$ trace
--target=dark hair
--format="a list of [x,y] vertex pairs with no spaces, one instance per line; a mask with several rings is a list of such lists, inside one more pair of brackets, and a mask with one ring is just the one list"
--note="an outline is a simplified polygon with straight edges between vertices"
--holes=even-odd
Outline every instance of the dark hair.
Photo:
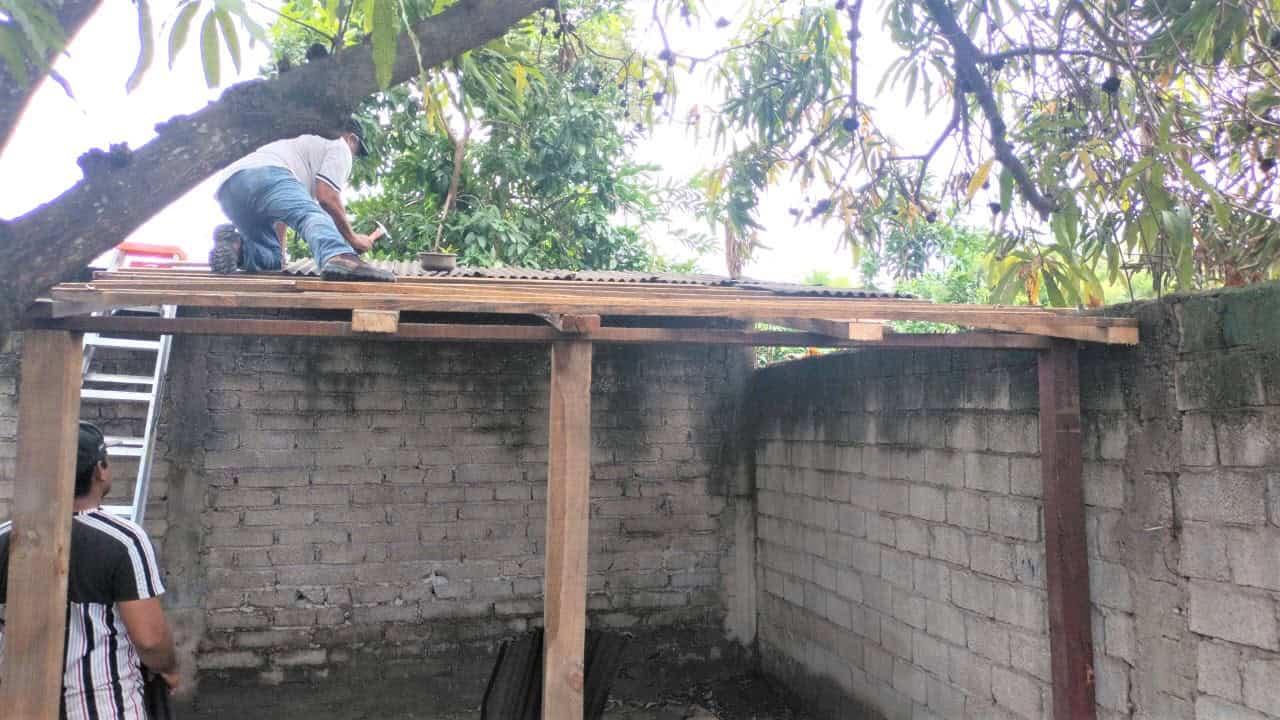
[[107,461],[107,455],[105,437],[101,430],[92,424],[81,421],[79,427],[74,495],[78,498],[87,496],[90,491],[95,467]]

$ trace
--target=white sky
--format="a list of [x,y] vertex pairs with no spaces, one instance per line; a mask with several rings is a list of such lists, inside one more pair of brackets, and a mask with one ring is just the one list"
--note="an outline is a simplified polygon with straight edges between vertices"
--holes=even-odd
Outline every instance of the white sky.
[[[75,159],[88,149],[123,141],[138,148],[154,136],[154,125],[177,114],[192,113],[222,93],[205,87],[197,50],[198,28],[193,27],[189,44],[172,70],[168,69],[166,42],[159,41],[154,65],[139,89],[129,95],[124,88],[137,56],[136,9],[131,3],[104,3],[56,66],[69,83],[76,97],[70,99],[56,83],[46,82],[39,90],[0,159],[0,217],[14,218],[56,197],[82,177]],[[834,222],[827,230],[814,223],[795,226],[787,208],[804,205],[797,188],[781,187],[762,202],[763,240],[772,249],[761,251],[746,268],[746,275],[767,280],[798,281],[815,268],[836,276],[856,277],[848,251],[835,247],[839,231]],[[195,259],[202,259],[209,248],[212,228],[225,220],[213,197],[213,180],[206,181],[142,226],[130,239],[143,242],[181,245]],[[663,166],[665,175],[686,178],[707,162],[710,144],[696,145],[678,125],[659,128],[640,149],[640,157]],[[918,144],[927,145],[946,118],[922,118],[918,108],[908,112],[900,100],[879,98],[877,113],[884,126],[897,128],[908,153]],[[859,85],[867,93],[878,85],[890,44],[878,26],[879,8],[869,4],[863,14]],[[667,26],[673,46],[683,52],[704,53],[719,47],[724,37],[708,30],[709,24],[691,33],[678,22]],[[223,57],[223,86],[254,77],[267,56],[262,46],[247,51],[243,71],[236,77],[227,56]],[[163,38],[175,0],[152,0],[153,13]],[[700,260],[704,272],[725,273],[723,253],[717,252]],[[662,46],[655,30],[640,40],[643,47],[656,53]],[[651,0],[632,0],[639,18],[647,18]],[[731,19],[740,2],[712,1]],[[686,255],[677,245],[659,242],[661,251],[672,256]],[[685,83],[685,98],[697,97]],[[636,26],[648,27],[647,19]]]

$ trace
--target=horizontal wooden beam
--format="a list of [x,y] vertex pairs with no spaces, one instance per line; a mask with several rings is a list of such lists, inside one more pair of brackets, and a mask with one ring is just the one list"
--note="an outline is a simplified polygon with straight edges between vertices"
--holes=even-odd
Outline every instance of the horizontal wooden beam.
[[[911,334],[886,333],[883,340],[873,345],[853,340],[842,341],[815,333],[759,331],[701,328],[645,328],[603,327],[590,336],[597,342],[621,344],[651,343],[805,347],[852,347],[1042,349],[1049,347],[1052,340],[1038,336],[998,333]],[[350,322],[288,319],[131,317],[127,316],[81,316],[61,319],[26,318],[26,329],[56,329],[89,332],[245,336],[372,337],[353,330]],[[411,341],[550,343],[565,336],[548,325],[498,325],[401,322],[396,333],[371,336],[386,340]]]
[[104,289],[89,285],[62,285],[52,289],[53,300],[119,307],[170,304],[198,307],[314,309],[355,309],[526,315],[573,314],[700,317],[760,321],[781,317],[846,321],[871,320],[924,320],[1074,339],[1093,339],[1089,331],[1101,327],[1136,327],[1134,319],[1070,315],[1041,310],[1032,312],[988,306],[952,305],[840,298],[802,298],[786,296],[754,298],[723,296],[660,300],[642,295],[619,297],[602,293],[572,297],[547,293],[515,294],[493,290],[483,293],[454,287],[448,293],[434,287],[425,292],[407,292],[384,284],[379,292],[322,292],[196,291]]
[[800,331],[814,333],[834,338],[840,340],[854,340],[866,342],[881,342],[884,338],[886,328],[883,323],[833,320],[820,320],[801,318],[782,318],[770,323],[794,329]]

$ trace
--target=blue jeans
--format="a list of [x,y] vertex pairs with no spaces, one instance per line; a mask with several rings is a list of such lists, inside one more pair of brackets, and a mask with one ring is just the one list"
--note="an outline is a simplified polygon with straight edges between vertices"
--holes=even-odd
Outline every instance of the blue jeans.
[[342,254],[354,254],[354,250],[342,237],[333,220],[288,169],[274,166],[242,169],[226,180],[215,195],[226,216],[232,221],[243,238],[240,267],[247,271],[278,271],[282,269],[282,250],[273,226],[274,222],[282,222],[297,231],[307,243],[318,266],[322,267],[330,258]]

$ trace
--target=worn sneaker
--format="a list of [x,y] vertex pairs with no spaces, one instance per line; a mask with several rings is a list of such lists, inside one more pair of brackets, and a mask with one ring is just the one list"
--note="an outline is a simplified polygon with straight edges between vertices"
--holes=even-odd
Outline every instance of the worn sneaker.
[[333,281],[362,282],[396,282],[396,277],[393,273],[372,266],[352,254],[342,254],[329,259],[324,265],[321,271],[321,279]]
[[214,244],[209,256],[209,266],[213,273],[220,274],[232,274],[239,268],[242,239],[240,235],[233,224],[222,224],[215,227],[213,239]]

